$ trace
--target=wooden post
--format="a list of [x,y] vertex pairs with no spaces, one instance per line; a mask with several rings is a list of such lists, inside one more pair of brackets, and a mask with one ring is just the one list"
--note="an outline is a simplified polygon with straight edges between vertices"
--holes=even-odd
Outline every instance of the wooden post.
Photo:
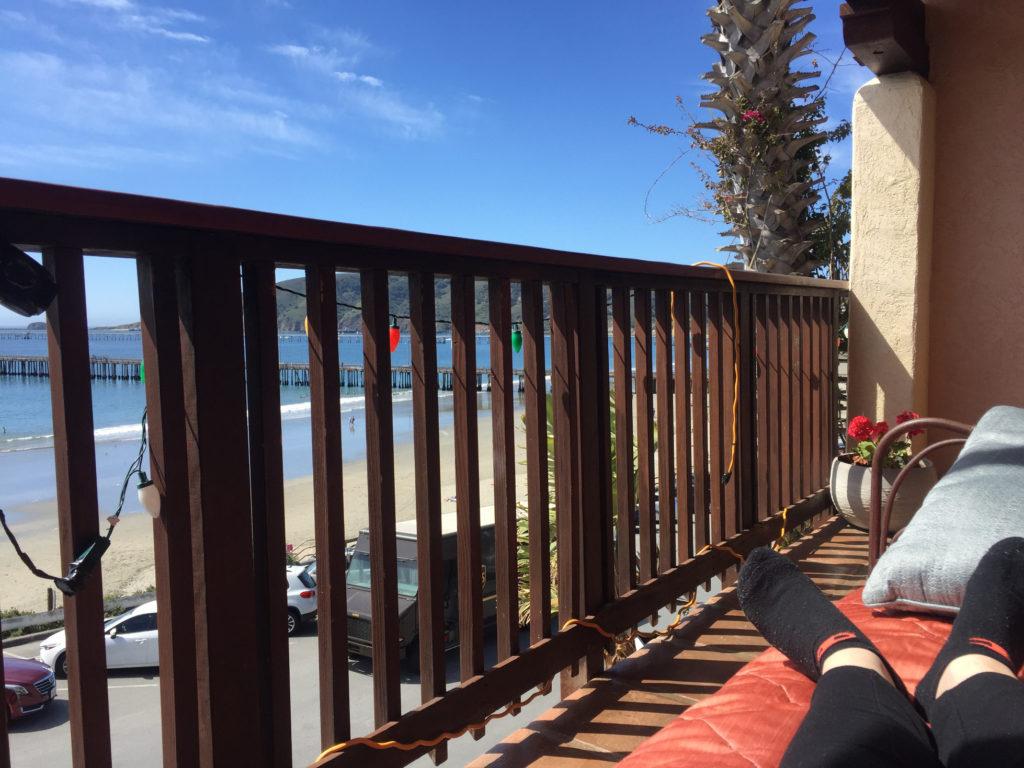
[[[57,282],[58,294],[47,312],[50,377],[61,560],[65,565],[78,557],[99,535],[97,490],[83,261],[82,250],[65,247],[44,248],[42,261]],[[103,628],[103,596],[101,567],[95,568],[76,595],[64,599],[72,762],[75,768],[103,768],[111,765],[110,731]]]
[[141,255],[137,262],[143,356],[147,364],[146,394],[149,438],[149,474],[161,497],[161,515],[153,524],[161,679],[160,691],[164,766],[198,764],[199,746],[195,611],[192,558],[192,535],[188,490],[189,483],[176,279],[173,260],[169,256]]

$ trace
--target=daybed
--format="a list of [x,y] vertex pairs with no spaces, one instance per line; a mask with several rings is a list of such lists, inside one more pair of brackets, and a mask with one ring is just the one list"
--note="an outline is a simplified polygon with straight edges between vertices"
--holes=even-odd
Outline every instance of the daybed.
[[[937,419],[923,419],[901,425],[886,438],[891,441],[910,429],[941,427],[970,434],[952,467],[929,493],[917,514],[887,550],[879,487],[873,495],[871,545],[872,570],[865,587],[849,594],[837,604],[876,644],[912,691],[944,642],[962,598],[963,586],[981,555],[994,542],[1011,535],[1024,535],[1024,409],[1001,406],[987,412],[974,429]],[[692,707],[645,742],[618,765],[628,768],[643,766],[738,766],[775,767],[808,708],[815,685],[772,648],[742,668],[718,692]]]

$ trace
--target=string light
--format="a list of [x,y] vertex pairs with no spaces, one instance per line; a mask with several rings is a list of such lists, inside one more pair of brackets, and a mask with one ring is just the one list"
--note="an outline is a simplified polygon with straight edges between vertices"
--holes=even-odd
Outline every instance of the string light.
[[397,322],[397,317],[393,315],[392,318],[392,323],[389,330],[390,348],[391,353],[394,353],[399,343],[401,336],[401,332]]
[[523,335],[520,329],[520,324],[517,322],[513,324],[513,328],[511,334],[511,345],[514,352],[517,353],[521,352],[523,341]]

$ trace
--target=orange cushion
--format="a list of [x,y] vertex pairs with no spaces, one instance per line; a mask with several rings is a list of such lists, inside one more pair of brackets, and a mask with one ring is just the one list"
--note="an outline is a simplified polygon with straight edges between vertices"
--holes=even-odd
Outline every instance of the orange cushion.
[[[746,665],[715,694],[690,707],[675,721],[664,727],[618,765],[633,768],[641,766],[705,766],[775,768],[809,706],[815,684],[802,674],[777,650],[769,649]],[[876,645],[904,681],[912,692],[931,664],[949,633],[952,620],[923,614],[889,613],[864,607],[859,588],[842,599],[838,605]]]

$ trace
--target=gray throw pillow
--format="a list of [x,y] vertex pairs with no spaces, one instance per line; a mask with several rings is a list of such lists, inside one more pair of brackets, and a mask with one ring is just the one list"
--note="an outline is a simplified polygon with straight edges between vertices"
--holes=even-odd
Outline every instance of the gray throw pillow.
[[981,557],[995,542],[1010,536],[1024,536],[1024,409],[998,405],[986,412],[975,427],[953,465],[927,495],[921,507],[900,536],[881,557],[867,580],[863,593],[864,605],[948,614],[957,613],[962,602],[965,585]]

